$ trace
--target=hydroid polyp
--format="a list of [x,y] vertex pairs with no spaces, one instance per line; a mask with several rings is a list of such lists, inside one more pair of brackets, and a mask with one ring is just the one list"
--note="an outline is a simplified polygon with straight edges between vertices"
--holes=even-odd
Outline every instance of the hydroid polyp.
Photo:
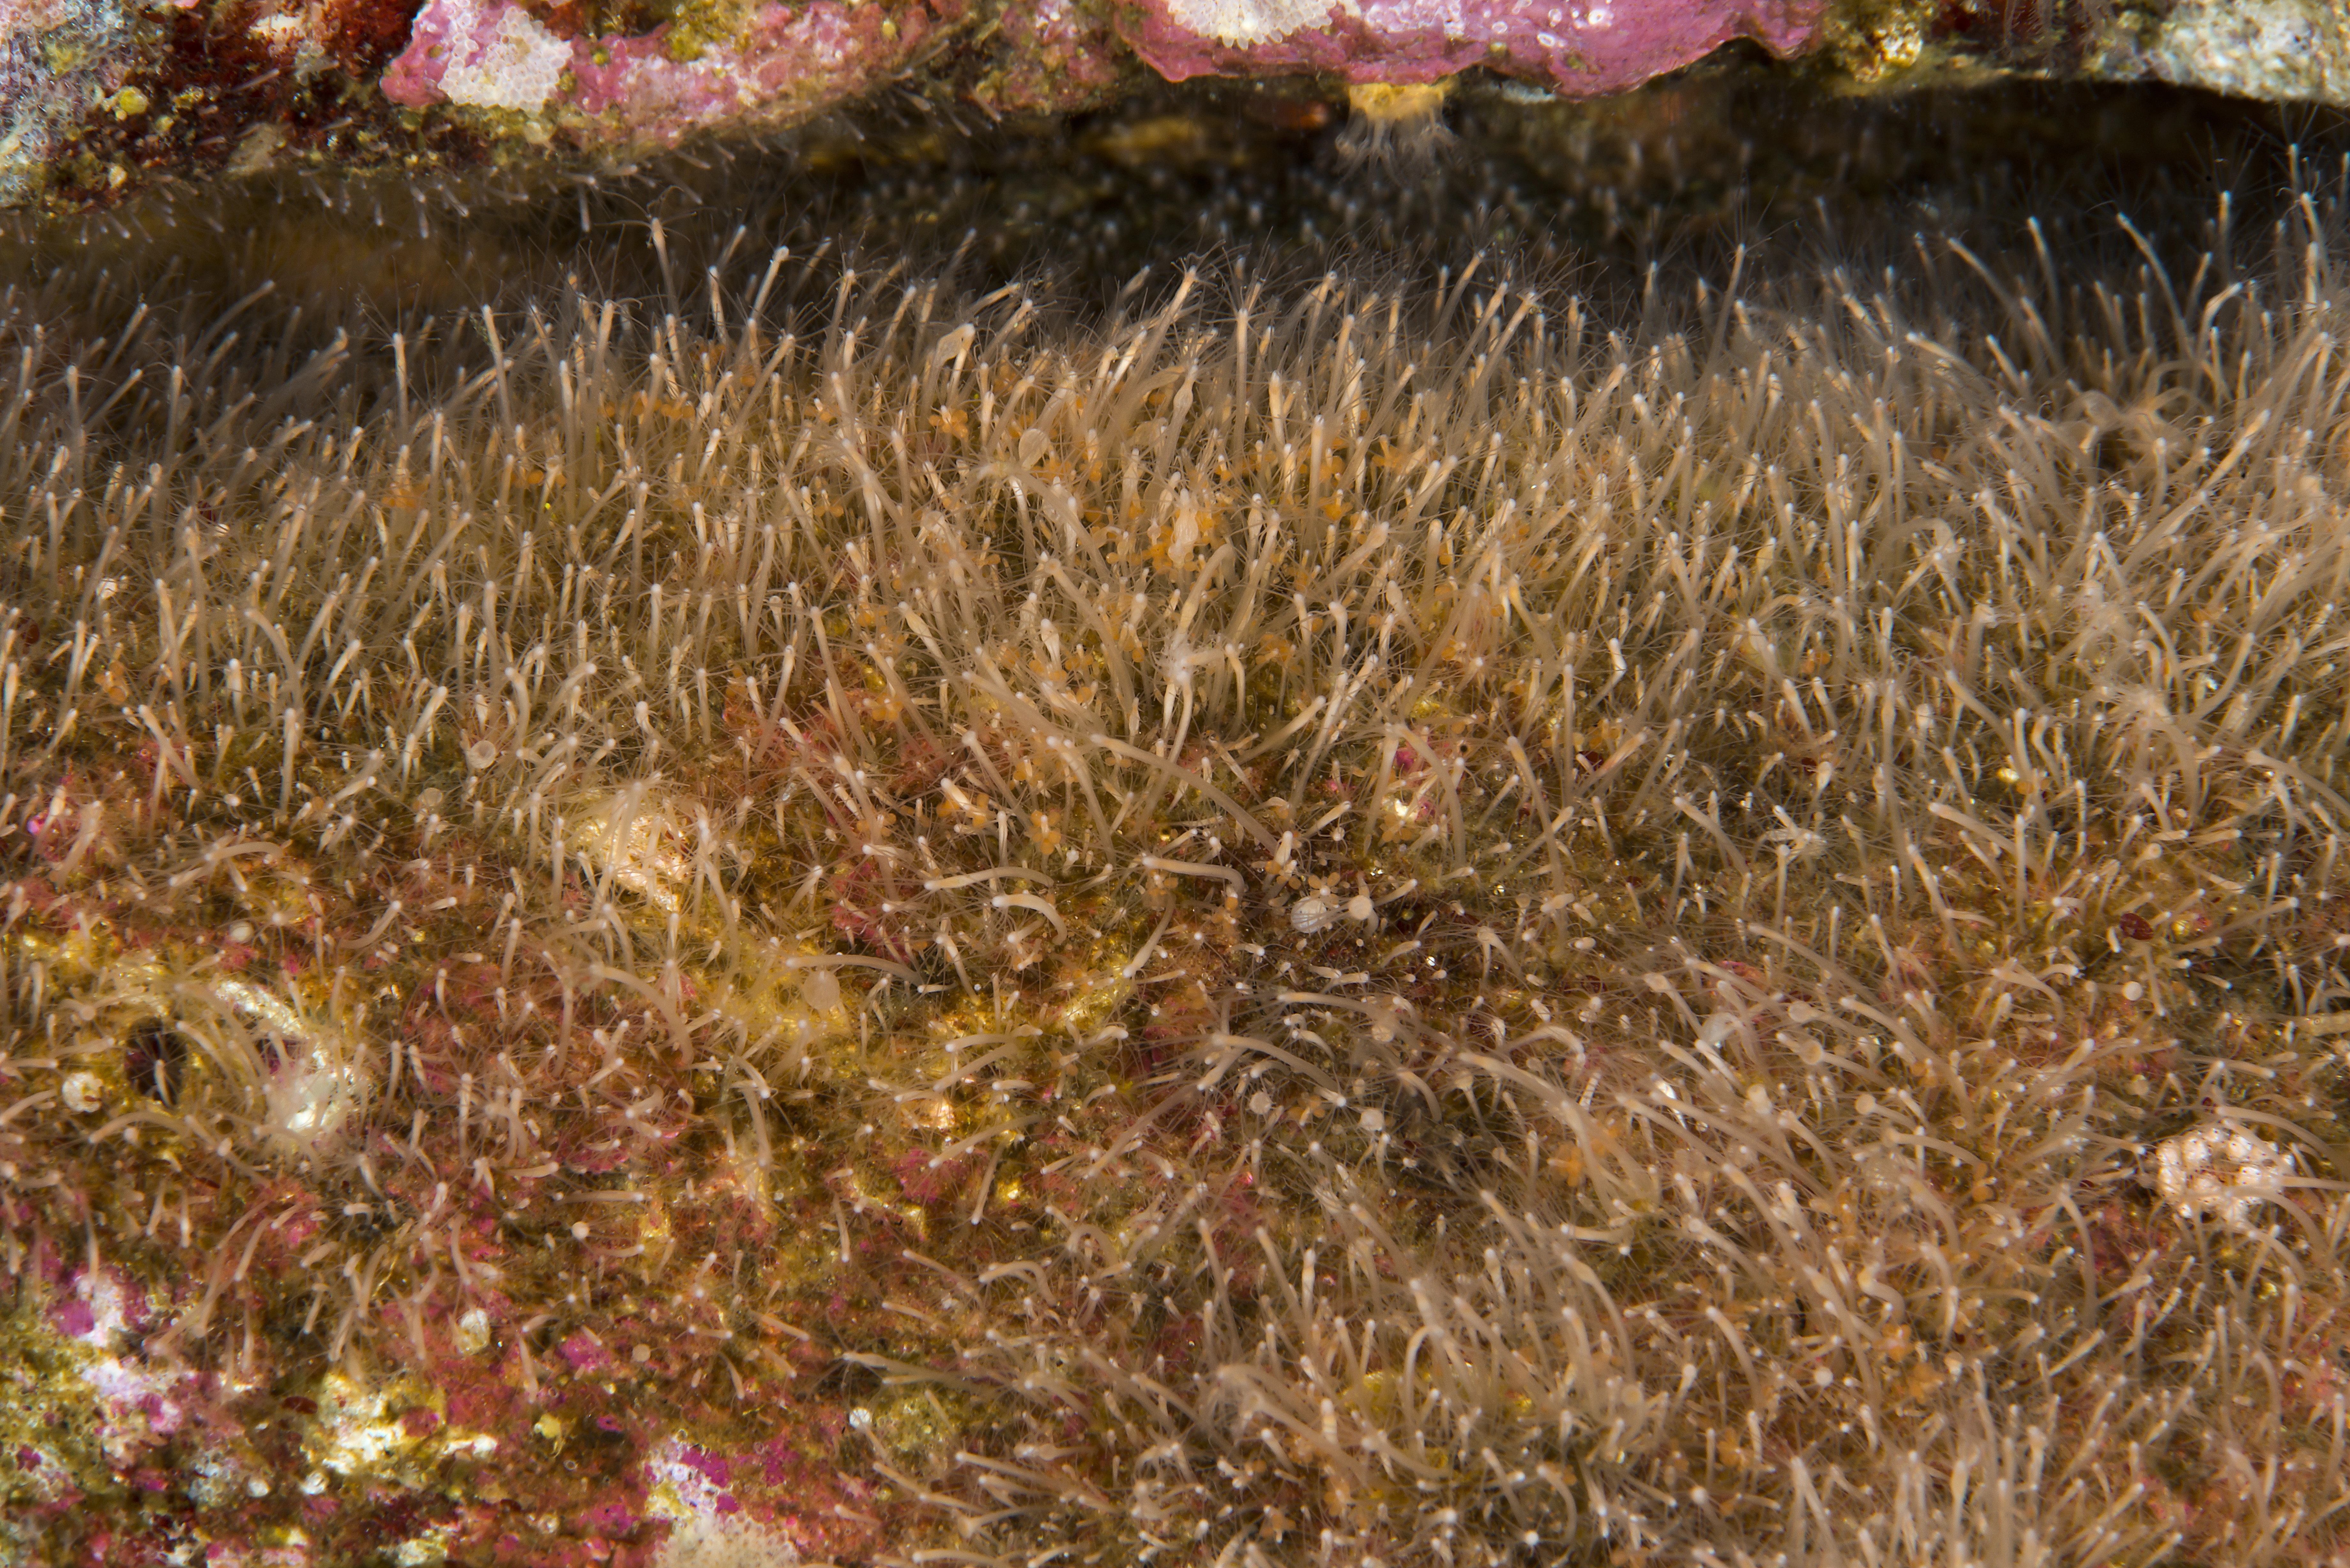
[[[2061,265],[2034,229],[2004,253],[1929,235],[1896,272],[1812,271],[1760,254],[1626,320],[1486,261],[1416,284],[1143,282],[1100,315],[778,251],[653,305],[567,288],[384,334],[243,305],[213,317],[72,270],[9,296],[0,703],[8,1017],[0,1154],[16,1339],[48,1369],[7,1407],[31,1528],[69,1541],[85,1494],[164,1529],[296,1530],[329,1555],[392,1525],[418,1553],[488,1557],[526,1507],[543,1562],[747,1542],[837,1560],[1426,1562],[1921,1560],[2042,1549],[2070,1561],[2309,1561],[2341,1503],[2339,1063],[2296,1023],[2338,1002],[2344,545],[2337,189],[2311,188],[2260,254],[2222,219],[2189,268],[2131,231]],[[2293,1152],[2217,1224],[2157,1196],[2156,1143],[2205,1127]]]

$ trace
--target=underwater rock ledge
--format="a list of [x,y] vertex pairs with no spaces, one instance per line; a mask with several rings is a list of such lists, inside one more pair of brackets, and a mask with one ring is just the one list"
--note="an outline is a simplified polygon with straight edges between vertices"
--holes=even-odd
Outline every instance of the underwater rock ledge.
[[238,177],[282,165],[402,174],[494,161],[526,167],[611,168],[697,138],[751,138],[890,92],[991,119],[1099,109],[1154,81],[1214,75],[1343,98],[1343,88],[1423,85],[1471,72],[1529,93],[1577,98],[1619,92],[1742,44],[1749,70],[1774,56],[1841,91],[1904,91],[2022,76],[2055,80],[2160,81],[2265,100],[2350,106],[2350,13],[2323,0],[0,0],[0,202],[93,203],[155,178]]

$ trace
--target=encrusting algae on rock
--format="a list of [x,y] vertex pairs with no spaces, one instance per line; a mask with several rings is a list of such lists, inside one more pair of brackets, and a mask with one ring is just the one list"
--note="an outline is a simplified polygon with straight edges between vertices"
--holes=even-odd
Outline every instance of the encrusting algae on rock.
[[[401,327],[138,297],[120,273],[64,268],[6,296],[0,576],[0,1250],[5,1541],[22,1561],[686,1562],[760,1551],[778,1561],[1407,1563],[1969,1557],[2030,1538],[2087,1560],[2314,1561],[2344,1500],[2341,1062],[2297,1023],[2343,995],[2343,311],[2338,189],[2281,203],[2277,266],[2217,224],[2200,273],[2087,238],[2060,271],[2027,229],[2012,254],[1928,235],[1904,274],[1815,273],[1754,252],[1615,307],[1480,264],[1407,284],[1140,278],[1099,312],[805,254],[715,254],[688,290],[634,305],[573,285]],[[2162,1195],[2161,1141],[2208,1126],[2245,1135],[2261,1183],[2222,1219]]]
[[1073,114],[1153,97],[1170,81],[1223,77],[1266,99],[1369,87],[1409,91],[1456,76],[1534,101],[1601,99],[1691,70],[1751,87],[1819,82],[1842,91],[1918,96],[2002,80],[2160,82],[2274,103],[2350,105],[2350,16],[2330,0],[0,0],[0,203],[87,211],[185,182],[219,190],[299,170],[342,178],[466,178],[479,167],[604,178],[680,146],[735,150],[835,114],[908,109],[953,121]]

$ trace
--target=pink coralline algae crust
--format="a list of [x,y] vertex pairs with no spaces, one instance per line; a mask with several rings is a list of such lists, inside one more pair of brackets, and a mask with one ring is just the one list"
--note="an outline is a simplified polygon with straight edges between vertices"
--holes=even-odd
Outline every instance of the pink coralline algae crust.
[[633,132],[669,140],[699,127],[744,116],[772,116],[806,110],[849,97],[910,58],[928,31],[926,13],[912,7],[889,18],[877,5],[852,9],[826,0],[796,12],[771,4],[758,8],[733,44],[714,47],[690,62],[670,58],[666,26],[640,37],[606,40],[597,47],[575,46],[578,107],[592,114],[615,113]]
[[1057,114],[1097,105],[1111,99],[1121,79],[1125,51],[1110,24],[1080,0],[1011,0],[1000,14],[1006,64],[974,88],[973,99],[999,113]]
[[[761,1548],[743,1561],[868,1560],[886,1539],[874,1484],[842,1469],[846,1416],[827,1401],[800,1399],[795,1381],[697,1389],[679,1367],[648,1366],[653,1381],[619,1393],[625,1344],[650,1344],[650,1334],[607,1342],[576,1331],[529,1369],[509,1302],[491,1292],[474,1299],[506,1345],[468,1352],[452,1336],[452,1313],[433,1302],[417,1324],[386,1308],[387,1345],[403,1354],[340,1395],[267,1354],[234,1379],[182,1360],[214,1303],[192,1277],[164,1286],[106,1264],[96,1270],[37,1235],[15,1281],[20,1311],[13,1346],[78,1393],[52,1422],[0,1415],[0,1491],[11,1521],[50,1554],[24,1562],[183,1563],[188,1542],[209,1542],[208,1564],[284,1563],[290,1568],[374,1560],[404,1542],[430,1542],[451,1561],[549,1568],[651,1568],[666,1542]],[[352,1418],[353,1401],[380,1454],[357,1469],[334,1452],[337,1422]],[[277,1557],[257,1544],[297,1528],[312,1545]]]
[[415,15],[406,48],[390,64],[380,83],[386,99],[404,106],[421,108],[445,101],[442,81],[458,65],[493,47],[504,8],[485,12],[467,0],[432,0]]
[[416,17],[409,44],[382,77],[381,88],[393,102],[420,108],[443,102],[546,112],[586,138],[668,146],[700,130],[786,119],[849,98],[905,64],[930,31],[930,14],[917,5],[888,14],[878,5],[855,8],[825,0],[795,10],[775,3],[759,6],[729,39],[702,47],[691,58],[676,57],[670,23],[641,35],[561,40],[519,5],[473,0],[432,0]]
[[1664,72],[1690,64],[1734,38],[1750,37],[1783,57],[1808,48],[1830,0],[1143,0],[1122,19],[1122,35],[1141,57],[1172,81],[1202,75],[1263,76],[1287,71],[1328,71],[1357,83],[1427,83],[1476,64],[1548,83],[1566,96],[1595,96],[1627,90]]
[[867,1561],[886,1541],[874,1514],[875,1488],[842,1472],[836,1454],[847,1431],[836,1417],[829,1424],[811,1423],[798,1437],[754,1441],[726,1451],[677,1439],[663,1444],[650,1454],[645,1476],[660,1488],[671,1547],[663,1561],[691,1563],[714,1560],[788,1563],[809,1560]]

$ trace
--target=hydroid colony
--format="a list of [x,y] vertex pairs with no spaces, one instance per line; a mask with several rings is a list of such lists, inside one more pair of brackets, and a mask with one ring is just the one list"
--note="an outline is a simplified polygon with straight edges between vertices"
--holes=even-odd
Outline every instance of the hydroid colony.
[[7,296],[0,747],[8,877],[0,1194],[20,1373],[4,1399],[18,1552],[307,1550],[321,1561],[753,1557],[982,1563],[2312,1563],[2340,1550],[2345,1385],[2342,1091],[2345,493],[2350,472],[2337,186],[2319,185],[2255,227],[2055,255],[1923,236],[1878,272],[1747,256],[1616,317],[1491,262],[1423,278],[1254,285],[1210,271],[1141,279],[1099,315],[805,254],[732,254],[653,305],[568,286],[406,327],[185,306],[75,265]]

